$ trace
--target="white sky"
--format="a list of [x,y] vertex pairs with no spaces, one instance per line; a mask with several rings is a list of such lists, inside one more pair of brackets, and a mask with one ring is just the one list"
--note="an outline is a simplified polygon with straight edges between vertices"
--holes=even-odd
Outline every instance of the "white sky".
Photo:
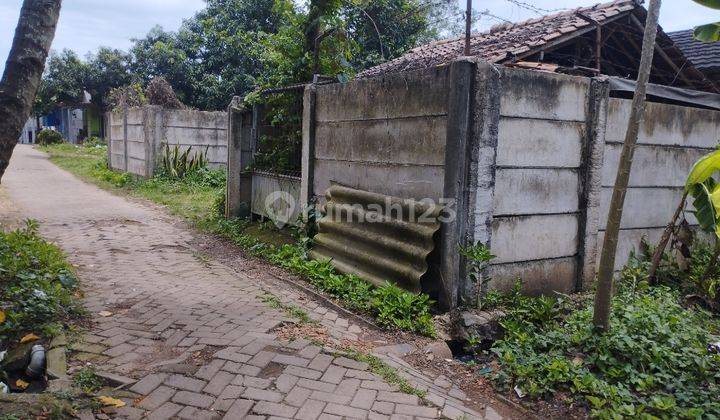
[[[72,49],[84,56],[88,52],[96,50],[99,46],[108,46],[123,49],[129,48],[131,38],[142,37],[149,29],[158,24],[169,30],[177,29],[185,18],[191,17],[196,11],[204,7],[204,0],[64,0],[59,25],[53,46],[54,50]],[[700,6],[689,0],[665,0],[661,14],[661,24],[665,30],[670,31],[689,28],[702,23],[720,20],[720,13]],[[10,48],[22,0],[0,0],[0,72],[4,69],[5,61]],[[482,11],[487,9],[491,13],[511,21],[518,21],[537,16],[537,14],[517,6],[506,0],[473,0],[474,9]],[[544,9],[569,8],[590,5],[606,0],[524,0],[525,3]],[[480,22],[477,29],[485,29],[499,21],[485,17]],[[464,8],[465,0],[458,0]]]

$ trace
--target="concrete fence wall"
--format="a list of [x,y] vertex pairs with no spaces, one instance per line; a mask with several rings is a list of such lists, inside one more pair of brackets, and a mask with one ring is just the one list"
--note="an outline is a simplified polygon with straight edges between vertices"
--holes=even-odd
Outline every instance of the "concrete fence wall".
[[[720,139],[720,112],[658,103],[649,103],[641,128],[634,159],[619,240],[616,269],[625,264],[630,251],[637,248],[641,238],[645,237],[652,243],[656,244],[678,205],[689,170],[700,157],[715,149]],[[602,176],[600,234],[599,241],[603,240],[608,211],[621,150],[624,140],[631,104],[630,100],[612,98],[609,102],[604,150],[604,160]],[[687,211],[684,216],[692,226],[698,224],[693,214]]]
[[[332,183],[400,198],[454,199],[458,217],[444,224],[435,239],[435,252],[431,256],[428,280],[440,285],[439,301],[446,308],[473,301],[488,288],[508,290],[519,277],[527,293],[573,292],[593,285],[617,166],[629,114],[630,100],[612,98],[608,81],[494,66],[480,61],[461,59],[446,67],[331,85],[309,85],[305,91],[303,130],[303,159],[300,206],[323,198]],[[620,268],[642,237],[656,242],[680,199],[685,178],[693,162],[716,146],[720,135],[720,112],[690,107],[649,102],[641,131],[626,202],[616,268]],[[487,281],[477,285],[468,281],[469,264],[458,252],[458,245],[479,244],[487,245],[496,258],[484,274]],[[248,153],[242,141],[230,139],[237,157]],[[237,125],[248,118],[238,114]]]
[[392,196],[419,200],[425,198],[438,199],[443,196],[449,77],[448,67],[443,67],[427,72],[414,72],[357,81],[346,84],[319,85],[316,90],[315,130],[313,195],[322,203],[326,189],[333,183]]
[[144,106],[107,114],[110,128],[108,156],[111,168],[145,177],[152,177],[164,144],[172,146],[179,145],[183,151],[189,146],[198,151],[207,151],[211,167],[224,168],[227,163],[227,112],[209,112],[190,110],[171,110],[156,106]]
[[494,281],[493,286],[505,289],[511,287],[517,278],[532,278],[531,289],[535,291],[551,289],[567,292],[574,290],[579,264],[581,212],[580,205],[583,151],[587,133],[588,99],[590,80],[585,78],[571,78],[534,72],[503,71],[501,82],[500,109],[495,167],[495,180],[493,204],[491,252],[496,256],[489,274]]

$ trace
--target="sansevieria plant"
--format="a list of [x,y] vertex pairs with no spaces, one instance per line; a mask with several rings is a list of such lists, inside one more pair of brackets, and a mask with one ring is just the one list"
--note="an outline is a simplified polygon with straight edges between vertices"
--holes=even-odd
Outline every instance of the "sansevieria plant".
[[198,170],[207,166],[208,162],[207,156],[209,147],[206,147],[204,151],[192,153],[192,147],[188,147],[186,150],[181,152],[179,144],[172,147],[165,143],[161,163],[162,170],[167,175],[173,178],[184,178],[187,174]]

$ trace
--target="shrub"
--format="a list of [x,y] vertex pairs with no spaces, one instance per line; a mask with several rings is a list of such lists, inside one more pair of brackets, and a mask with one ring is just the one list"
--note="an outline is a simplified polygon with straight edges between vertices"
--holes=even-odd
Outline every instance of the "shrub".
[[44,240],[38,235],[36,222],[28,221],[25,228],[6,233],[0,231],[0,310],[4,315],[4,322],[0,322],[0,342],[6,340],[11,341],[26,332],[39,332],[51,337],[61,327],[63,322],[80,314],[81,310],[74,296],[78,283],[71,267],[65,260],[63,254],[58,247]]
[[146,89],[145,94],[147,101],[150,105],[156,105],[171,109],[186,109],[185,105],[178,99],[170,83],[163,76],[157,76],[150,81]]
[[83,146],[92,148],[102,146],[106,146],[106,142],[105,140],[98,137],[92,136],[87,138],[83,141]]
[[136,107],[145,105],[147,102],[141,85],[137,83],[112,89],[108,95],[108,103],[111,109],[116,112],[120,111],[127,107]]
[[54,144],[59,144],[64,142],[64,140],[61,133],[51,129],[42,129],[37,135],[37,143],[42,146]]
[[720,406],[718,380],[720,376],[720,356],[707,353],[707,344],[718,340],[712,334],[718,332],[719,324],[705,313],[680,306],[678,293],[664,286],[652,288],[625,278],[619,284],[619,290],[614,298],[609,332],[599,335],[592,325],[592,300],[589,294],[574,304],[562,299],[523,298],[517,306],[505,306],[508,316],[500,322],[506,332],[504,338],[493,345],[492,350],[501,366],[493,376],[500,386],[514,386],[533,397],[548,396],[563,390],[588,403],[594,417],[605,418],[639,417],[656,418],[711,418],[720,416]]

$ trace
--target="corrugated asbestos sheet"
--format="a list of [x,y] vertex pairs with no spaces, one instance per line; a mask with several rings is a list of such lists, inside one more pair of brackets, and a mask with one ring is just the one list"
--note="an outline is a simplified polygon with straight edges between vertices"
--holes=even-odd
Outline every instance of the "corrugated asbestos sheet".
[[433,237],[440,227],[439,216],[443,207],[387,196],[333,184],[328,190],[324,217],[318,221],[319,232],[314,239],[315,244],[310,253],[311,258],[319,260],[331,260],[332,265],[342,273],[355,275],[376,285],[381,285],[388,281],[408,290],[416,292],[421,291],[420,280],[428,269],[427,258],[434,247]]

